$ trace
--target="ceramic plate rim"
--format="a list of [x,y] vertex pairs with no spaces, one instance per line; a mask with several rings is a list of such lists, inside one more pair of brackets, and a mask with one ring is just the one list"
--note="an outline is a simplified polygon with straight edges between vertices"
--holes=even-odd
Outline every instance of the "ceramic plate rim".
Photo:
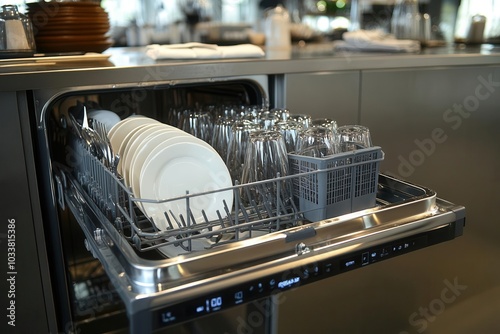
[[[169,145],[160,150],[142,168],[140,182],[140,189],[141,197],[156,200],[164,200],[158,196],[157,189],[154,185],[162,170],[171,163],[176,162],[176,159],[194,159],[199,161],[203,161],[203,165],[208,169],[215,170],[224,174],[224,178],[220,177],[216,180],[212,178],[218,189],[228,188],[232,186],[232,181],[228,170],[224,162],[216,152],[205,145],[192,141],[188,141]],[[219,194],[221,198],[213,202],[220,203],[219,207],[204,207],[207,217],[209,221],[217,218],[216,211],[224,212],[223,201],[227,203],[228,207],[232,207],[233,200],[233,194],[231,190],[210,194],[204,196],[210,196]],[[169,202],[157,204],[143,203],[146,214],[158,211],[150,205],[159,205],[162,207],[161,212],[169,211]],[[155,222],[160,230],[166,229],[167,225],[164,219],[160,219]],[[193,209],[193,214],[196,221],[203,217]],[[205,152],[206,156],[201,157],[201,152]],[[211,158],[209,162],[207,156]],[[186,188],[193,187],[188,185]],[[175,177],[178,177],[177,172]]]
[[128,183],[129,187],[132,183],[130,178],[133,164],[136,155],[143,145],[145,145],[149,140],[151,136],[157,133],[170,133],[175,131],[166,124],[148,124],[137,132],[130,139],[123,155],[123,174],[124,180]]

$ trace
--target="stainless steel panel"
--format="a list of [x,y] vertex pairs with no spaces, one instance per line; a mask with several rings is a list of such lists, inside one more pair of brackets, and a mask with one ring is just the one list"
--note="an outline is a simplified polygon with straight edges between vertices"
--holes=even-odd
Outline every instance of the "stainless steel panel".
[[[67,191],[65,201],[78,220],[87,237],[87,244],[92,252],[104,265],[113,283],[124,300],[135,329],[146,312],[159,308],[194,299],[207,293],[241,285],[251,281],[322,261],[331,257],[345,255],[355,250],[374,246],[445,227],[463,218],[462,208],[437,200],[435,192],[390,178],[381,176],[381,194],[391,195],[379,197],[384,204],[373,208],[259,237],[218,247],[207,251],[189,254],[166,260],[143,260],[134,255],[129,245],[114,231],[114,227],[101,216],[94,216],[96,211],[89,199],[77,186],[69,186],[74,190]],[[308,248],[306,252],[298,252],[299,243]],[[461,227],[455,232],[452,237],[461,235]],[[105,232],[96,234],[96,228],[102,228]]]
[[297,73],[286,74],[285,87],[285,91],[286,107],[290,109],[291,113],[302,114],[309,114],[314,118],[322,118],[326,117],[336,120],[339,125],[355,124],[359,123],[359,118],[360,76],[359,71],[339,71],[335,72]]
[[[500,122],[500,68],[496,66],[472,67],[441,67],[421,69],[362,71],[361,123],[371,128],[375,145],[380,145],[386,154],[381,170],[430,187],[443,197],[467,207],[467,225],[463,236],[451,242],[437,245],[355,272],[351,272],[311,286],[307,286],[285,294],[285,300],[280,306],[280,329],[284,334],[291,331],[317,333],[493,333],[499,332],[500,292],[500,268],[497,264],[500,251],[498,240],[500,233],[496,209],[500,200],[500,196],[496,188],[500,181],[499,126]],[[460,117],[456,114],[445,114],[456,105],[476,102],[480,105],[467,117]],[[428,141],[437,127],[443,129],[447,139],[433,147]],[[403,158],[409,161],[411,154],[415,162],[421,161],[411,173],[399,173]],[[428,155],[419,147],[416,141],[427,143]],[[481,94],[489,94],[487,98],[480,99]],[[484,86],[485,80],[493,83]]]

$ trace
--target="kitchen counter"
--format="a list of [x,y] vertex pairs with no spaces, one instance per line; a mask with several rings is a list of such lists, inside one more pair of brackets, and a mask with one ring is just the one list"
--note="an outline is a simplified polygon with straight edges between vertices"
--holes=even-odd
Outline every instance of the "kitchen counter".
[[61,88],[70,86],[135,84],[153,78],[163,81],[192,80],[216,77],[229,77],[259,74],[275,74],[306,73],[328,71],[437,67],[448,66],[471,66],[500,64],[500,46],[487,45],[475,46],[456,45],[423,49],[418,53],[413,54],[403,53],[370,53],[334,52],[331,44],[313,44],[300,47],[296,46],[291,54],[277,56],[267,52],[266,58],[252,59],[193,60],[165,60],[155,61],[146,56],[143,48],[111,48],[104,53],[110,57],[92,61],[58,62],[57,59],[47,63],[31,61],[7,63],[0,64],[0,91],[27,90],[45,88]]

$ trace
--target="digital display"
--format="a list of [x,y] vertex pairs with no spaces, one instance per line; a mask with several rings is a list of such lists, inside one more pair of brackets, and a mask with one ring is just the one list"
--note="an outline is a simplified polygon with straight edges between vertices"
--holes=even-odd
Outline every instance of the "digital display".
[[208,312],[212,311],[216,311],[222,308],[222,302],[223,300],[221,296],[217,296],[219,297],[215,297],[208,299],[205,300],[206,310]]

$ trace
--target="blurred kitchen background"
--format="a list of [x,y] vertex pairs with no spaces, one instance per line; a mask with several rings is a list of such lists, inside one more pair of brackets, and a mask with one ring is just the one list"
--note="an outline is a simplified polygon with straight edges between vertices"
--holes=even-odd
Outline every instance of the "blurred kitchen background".
[[[126,45],[130,46],[145,45],[152,43],[179,43],[191,41],[214,43],[221,45],[245,43],[264,44],[263,35],[263,24],[266,9],[281,4],[290,12],[292,24],[291,31],[292,39],[296,41],[315,42],[341,38],[341,33],[349,29],[352,0],[158,0],[130,1],[130,6],[120,6],[120,0],[104,0],[101,5],[109,12],[113,33],[116,45]],[[393,7],[396,0],[358,0],[366,29],[381,28],[388,31]],[[429,12],[431,0],[420,0],[421,11]],[[439,7],[441,1],[432,0],[432,3]],[[439,17],[440,8],[434,10]]]
[[[360,27],[364,29],[381,29],[390,33],[390,21],[394,6],[398,0],[175,0],[130,0],[125,3],[119,0],[102,0],[101,5],[109,14],[111,27],[110,34],[114,42],[114,46],[141,46],[154,43],[161,44],[171,44],[195,41],[226,45],[243,43],[264,44],[264,38],[262,26],[266,9],[281,4],[289,11],[292,23],[291,32],[293,42],[322,42],[341,38],[343,32],[351,27],[351,7],[359,7]],[[490,0],[485,1],[459,0],[418,0],[420,13],[427,13],[431,16],[433,38],[453,42],[457,38],[454,34],[465,30],[470,23],[470,16],[480,14],[487,17],[487,27],[500,22],[500,1]],[[25,3],[34,1],[13,0],[1,2],[18,5],[21,11],[25,8]],[[460,17],[459,6],[465,14]]]

